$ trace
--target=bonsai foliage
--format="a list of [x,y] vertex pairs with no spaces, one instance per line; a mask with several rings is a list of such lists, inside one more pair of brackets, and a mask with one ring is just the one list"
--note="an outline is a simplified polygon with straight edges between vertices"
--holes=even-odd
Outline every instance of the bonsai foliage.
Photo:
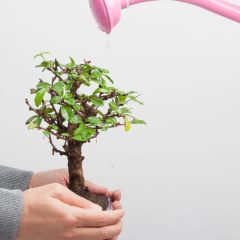
[[[118,89],[113,86],[113,81],[109,75],[109,71],[92,65],[89,60],[81,64],[76,64],[73,58],[70,57],[70,62],[66,64],[60,63],[57,59],[53,60],[47,60],[45,56],[48,53],[40,53],[34,58],[41,58],[41,63],[35,67],[41,68],[43,72],[49,72],[47,81],[40,79],[36,86],[31,92],[34,96],[34,104],[31,104],[26,98],[26,103],[34,115],[28,119],[26,123],[29,129],[36,129],[41,130],[48,139],[52,147],[52,154],[57,153],[67,156],[69,162],[70,184],[69,188],[75,192],[84,188],[84,179],[82,169],[82,162],[84,158],[82,155],[81,149],[83,144],[90,141],[98,136],[103,131],[107,131],[112,128],[123,127],[127,132],[130,128],[131,124],[145,124],[145,122],[134,117],[128,105],[132,101],[142,104],[138,99],[138,93],[131,91],[126,92]],[[62,140],[62,148],[57,148],[53,140]]]

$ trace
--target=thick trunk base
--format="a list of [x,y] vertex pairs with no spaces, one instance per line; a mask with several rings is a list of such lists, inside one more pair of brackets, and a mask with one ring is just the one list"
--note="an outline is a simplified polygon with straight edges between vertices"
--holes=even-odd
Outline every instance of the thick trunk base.
[[112,208],[112,202],[110,198],[106,196],[90,192],[85,186],[85,182],[82,165],[84,158],[82,155],[82,145],[83,143],[75,141],[69,141],[67,146],[68,152],[68,158],[69,180],[69,184],[68,188],[73,192],[90,201],[101,206],[103,210],[111,210]]

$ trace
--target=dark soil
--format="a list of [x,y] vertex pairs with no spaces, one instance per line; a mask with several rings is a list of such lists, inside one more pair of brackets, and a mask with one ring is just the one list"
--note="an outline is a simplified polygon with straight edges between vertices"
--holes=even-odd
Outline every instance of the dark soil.
[[97,204],[102,207],[103,211],[110,210],[112,209],[112,202],[111,198],[104,195],[102,195],[90,192],[87,188],[84,190],[82,190],[77,193],[77,194],[94,203]]

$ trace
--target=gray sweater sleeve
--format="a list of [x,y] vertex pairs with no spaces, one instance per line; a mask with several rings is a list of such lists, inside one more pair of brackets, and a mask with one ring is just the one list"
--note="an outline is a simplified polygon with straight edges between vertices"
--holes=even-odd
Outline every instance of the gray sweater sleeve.
[[0,188],[3,188],[11,190],[18,189],[25,191],[24,190],[28,189],[32,176],[33,173],[29,171],[26,171],[8,167],[2,166],[0,164]]
[[3,240],[15,240],[18,232],[21,219],[23,210],[23,200],[22,191],[20,190],[12,190],[0,189],[0,239]]
[[3,166],[0,166],[0,240],[15,240],[18,232],[22,215],[23,209],[23,195],[22,191],[26,190],[29,186],[30,181],[32,177],[32,172],[11,168]]

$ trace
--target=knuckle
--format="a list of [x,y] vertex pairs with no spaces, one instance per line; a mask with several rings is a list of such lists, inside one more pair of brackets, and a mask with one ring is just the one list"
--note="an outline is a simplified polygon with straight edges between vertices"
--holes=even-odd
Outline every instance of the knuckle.
[[97,226],[100,227],[106,226],[107,221],[105,216],[101,214],[102,215],[99,215],[98,219]]
[[83,213],[79,215],[78,215],[75,220],[76,220],[75,225],[75,226],[79,227],[84,226],[85,222],[86,222],[86,218],[84,214]]
[[73,226],[77,226],[77,222],[78,222],[75,216],[67,216],[66,218],[65,216],[65,221],[64,221],[66,226],[73,227]]
[[53,183],[52,186],[53,191],[57,194],[60,194],[62,191],[63,186],[61,184],[57,183]]

